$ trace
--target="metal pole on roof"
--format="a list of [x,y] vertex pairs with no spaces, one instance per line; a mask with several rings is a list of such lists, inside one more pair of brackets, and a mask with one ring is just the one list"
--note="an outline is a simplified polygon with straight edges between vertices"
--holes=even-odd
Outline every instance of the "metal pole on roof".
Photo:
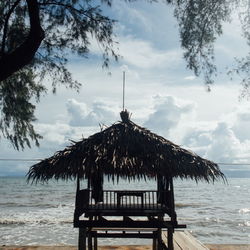
[[123,112],[125,109],[125,71],[123,71]]

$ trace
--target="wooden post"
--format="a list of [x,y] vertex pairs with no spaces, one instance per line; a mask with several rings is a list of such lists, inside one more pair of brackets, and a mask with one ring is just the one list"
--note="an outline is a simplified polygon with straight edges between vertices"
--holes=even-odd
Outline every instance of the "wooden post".
[[169,250],[173,250],[174,249],[173,240],[173,227],[172,226],[168,228],[168,239],[167,237],[168,244],[168,248]]
[[77,209],[77,198],[80,188],[80,184],[79,175],[77,175],[77,184],[76,191],[75,204],[75,209]]
[[157,250],[157,239],[155,235],[153,238],[153,244],[152,248],[153,250]]
[[[98,248],[97,234],[98,232],[97,231],[93,231],[94,245],[94,250],[97,250]],[[98,220],[98,216],[94,216],[94,220]]]
[[79,232],[78,245],[78,250],[86,250],[86,228],[79,228]]
[[162,250],[162,234],[161,236],[162,232],[161,228],[158,228],[157,233],[157,250]]
[[87,188],[90,189],[91,188],[91,184],[90,177],[88,177]]
[[[162,250],[162,229],[160,228],[158,228],[157,233],[157,250]],[[158,221],[163,221],[163,216],[158,216]]]
[[162,205],[162,190],[163,192],[162,187],[163,189],[162,180],[162,176],[158,175],[157,176],[157,192],[156,203],[161,203]]
[[175,204],[174,193],[173,178],[170,179],[170,184],[171,200],[171,221],[174,223],[176,223],[176,219]]
[[173,250],[174,249],[173,240],[174,227],[176,223],[176,218],[175,205],[174,192],[173,179],[171,176],[170,180],[170,184],[171,200],[171,220],[172,224],[171,227],[168,228],[168,248],[169,250]]
[[94,239],[94,250],[98,250],[98,245],[97,236],[95,234]]
[[93,250],[92,237],[92,233],[91,228],[89,228],[88,233],[88,250]]
[[80,182],[79,173],[77,176],[77,191],[81,190],[80,189]]

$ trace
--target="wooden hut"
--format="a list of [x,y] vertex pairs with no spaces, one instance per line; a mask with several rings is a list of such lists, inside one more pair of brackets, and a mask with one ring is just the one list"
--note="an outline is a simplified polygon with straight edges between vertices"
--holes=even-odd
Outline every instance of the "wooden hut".
[[[138,125],[132,122],[127,111],[121,111],[121,121],[87,138],[73,144],[65,149],[46,159],[32,166],[27,175],[29,181],[46,181],[52,178],[57,179],[77,179],[77,184],[74,220],[74,226],[79,228],[79,249],[86,249],[86,237],[88,237],[88,248],[92,249],[92,239],[94,239],[94,248],[97,249],[97,237],[124,237],[153,238],[153,249],[164,249],[161,237],[161,229],[168,229],[168,243],[166,249],[173,249],[173,235],[174,229],[186,226],[178,224],[175,210],[173,178],[178,177],[182,179],[190,178],[196,181],[202,180],[213,182],[219,178],[226,179],[217,164],[202,158],[190,151],[186,150]],[[120,178],[130,180],[152,179],[157,181],[157,190],[103,190],[104,177],[118,182]],[[88,189],[81,189],[79,180],[88,180]],[[135,216],[142,219],[131,219]],[[136,233],[130,230],[136,228]],[[117,232],[118,228],[122,232]]]

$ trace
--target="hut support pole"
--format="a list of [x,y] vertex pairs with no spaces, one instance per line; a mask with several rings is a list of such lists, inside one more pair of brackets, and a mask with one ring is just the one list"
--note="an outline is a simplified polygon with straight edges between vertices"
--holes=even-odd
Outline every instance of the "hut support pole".
[[98,250],[98,243],[97,236],[94,236],[94,250]]
[[[75,204],[74,218],[74,222],[75,224],[78,220],[79,222],[79,208],[78,204],[79,202],[78,197],[80,189],[80,184],[79,173],[77,176],[77,185],[76,189]],[[80,239],[80,228],[79,230],[79,241]]]
[[153,240],[153,244],[152,248],[153,250],[157,250],[157,240],[155,236],[154,236]]
[[161,233],[162,235],[162,230],[159,228],[157,231],[157,250],[162,250],[162,238]]
[[92,237],[92,233],[91,228],[89,228],[88,235],[88,250],[93,250]]
[[170,184],[171,200],[171,219],[172,223],[176,223],[176,219],[175,204],[174,193],[173,178],[170,179]]
[[86,250],[86,228],[79,228],[79,233],[78,246],[78,250]]
[[[162,229],[160,228],[158,228],[157,233],[157,250],[162,250]],[[163,221],[163,217],[162,216],[158,216],[158,221]]]
[[175,205],[174,192],[173,179],[171,176],[170,181],[170,189],[171,197],[170,195],[171,201],[171,208],[170,206],[171,212],[171,220],[172,224],[171,227],[168,228],[168,248],[169,250],[173,250],[174,249],[173,240],[174,227],[176,223],[176,218]]
[[168,250],[173,250],[174,249],[173,242],[173,227],[169,227],[168,230],[168,235],[167,239],[168,243]]
[[90,179],[88,176],[87,188],[90,189],[91,186]]
[[77,193],[80,189],[80,182],[79,173],[77,176]]

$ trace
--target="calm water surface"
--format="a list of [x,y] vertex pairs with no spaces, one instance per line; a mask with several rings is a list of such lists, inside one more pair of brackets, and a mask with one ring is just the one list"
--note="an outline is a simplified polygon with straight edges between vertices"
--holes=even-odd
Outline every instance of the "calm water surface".
[[[74,207],[75,190],[76,186],[75,182],[50,182],[46,184],[31,185],[26,183],[25,178],[14,178],[0,177],[0,245],[59,245],[66,244],[77,245],[78,230],[73,228],[72,224]],[[209,184],[202,182],[197,184],[192,181],[187,181],[175,180],[175,197],[177,214],[179,223],[187,224],[187,229],[196,237],[201,241],[205,243],[219,243],[250,244],[250,179],[244,178],[228,179],[228,184],[219,183]],[[119,186],[106,182],[106,188],[110,189],[114,188],[118,189],[156,189],[155,182],[133,182],[129,183],[125,182],[121,182]],[[99,244],[150,244],[150,241],[142,241],[135,239],[102,239]]]

